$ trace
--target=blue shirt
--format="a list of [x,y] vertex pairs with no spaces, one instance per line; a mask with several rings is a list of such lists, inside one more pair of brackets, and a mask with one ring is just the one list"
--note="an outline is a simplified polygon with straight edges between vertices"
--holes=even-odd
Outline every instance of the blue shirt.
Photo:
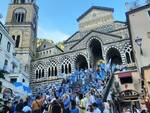
[[71,109],[70,112],[73,113],[79,113],[79,109],[75,108],[73,109]]

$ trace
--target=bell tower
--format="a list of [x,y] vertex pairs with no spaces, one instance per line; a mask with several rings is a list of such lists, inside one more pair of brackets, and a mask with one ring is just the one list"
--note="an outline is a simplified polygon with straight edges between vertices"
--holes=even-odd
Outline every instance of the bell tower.
[[30,64],[32,59],[34,58],[36,50],[37,31],[38,11],[38,7],[35,0],[11,0],[11,3],[9,4],[7,16],[6,21],[6,28],[7,28],[9,33],[12,37],[16,43],[15,48],[16,46],[16,57],[23,63],[22,68],[24,68],[25,72],[30,73]]

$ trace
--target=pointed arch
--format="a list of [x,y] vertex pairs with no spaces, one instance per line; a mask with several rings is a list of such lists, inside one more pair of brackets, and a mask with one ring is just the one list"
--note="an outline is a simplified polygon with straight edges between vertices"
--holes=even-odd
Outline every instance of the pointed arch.
[[122,63],[122,58],[120,52],[117,48],[113,47],[111,47],[111,49],[110,47],[106,53],[106,59],[108,63],[111,58],[111,64],[117,64],[121,65]]

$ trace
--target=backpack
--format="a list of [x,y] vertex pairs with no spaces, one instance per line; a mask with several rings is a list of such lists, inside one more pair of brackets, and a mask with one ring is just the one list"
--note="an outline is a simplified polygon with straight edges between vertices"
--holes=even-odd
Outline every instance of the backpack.
[[56,100],[54,101],[50,104],[48,109],[48,113],[61,113],[62,111],[61,104]]

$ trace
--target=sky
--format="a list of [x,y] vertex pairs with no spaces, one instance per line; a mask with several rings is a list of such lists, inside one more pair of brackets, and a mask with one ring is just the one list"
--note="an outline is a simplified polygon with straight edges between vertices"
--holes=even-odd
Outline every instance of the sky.
[[[38,17],[39,15],[38,26],[38,38],[43,38],[52,40],[56,43],[67,39],[68,38],[79,29],[78,26],[76,19],[86,11],[92,6],[98,6],[109,7],[114,8],[114,19],[117,20],[122,21],[126,21],[125,12],[126,12],[125,3],[126,1],[130,3],[135,0],[37,0],[37,4],[39,7],[39,12]],[[0,0],[0,14],[2,14],[3,18],[0,19],[4,24],[5,20],[7,14],[8,4],[9,4],[11,0]],[[139,3],[143,3],[146,0],[138,0],[141,2]]]

